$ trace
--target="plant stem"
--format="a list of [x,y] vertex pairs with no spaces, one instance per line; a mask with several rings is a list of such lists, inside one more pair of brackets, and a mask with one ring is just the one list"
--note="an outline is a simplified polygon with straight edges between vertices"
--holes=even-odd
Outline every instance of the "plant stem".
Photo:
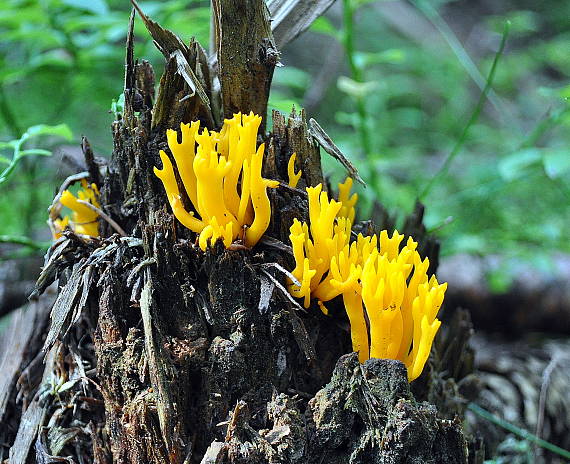
[[45,251],[52,244],[49,242],[39,242],[24,236],[0,235],[0,243],[8,243],[20,245],[28,247],[32,249],[37,250]]
[[[482,91],[485,85],[484,78],[475,64],[451,28],[445,21],[434,6],[429,1],[423,0],[414,0],[413,3],[426,17],[438,31],[456,56],[459,62],[469,74],[472,79]],[[491,88],[487,94],[488,98],[496,109],[503,115],[512,117],[505,106]]]
[[518,436],[567,459],[570,459],[570,451],[564,449],[544,440],[524,429],[518,427],[492,414],[474,403],[469,403],[468,409],[485,419],[501,427]]
[[419,195],[419,200],[423,200],[427,195],[439,177],[445,175],[448,171],[451,163],[460,152],[467,138],[471,126],[477,121],[482,109],[488,93],[493,83],[497,67],[499,60],[503,53],[509,33],[510,27],[510,22],[506,21],[499,49],[495,55],[485,86],[472,113],[457,142],[440,169],[431,179]]
[[[343,16],[344,26],[343,43],[347,57],[348,64],[350,69],[352,79],[356,82],[363,83],[362,69],[357,65],[355,58],[354,35],[353,29],[354,19],[354,9],[351,0],[343,0]],[[361,143],[361,148],[365,155],[369,154],[371,150],[370,143],[370,136],[368,128],[366,110],[364,98],[360,96],[356,98],[356,104],[359,120],[359,131]]]

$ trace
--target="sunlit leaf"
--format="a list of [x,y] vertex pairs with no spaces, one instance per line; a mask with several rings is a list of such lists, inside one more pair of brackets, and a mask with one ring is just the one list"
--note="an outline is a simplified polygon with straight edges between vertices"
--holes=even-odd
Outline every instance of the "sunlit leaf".
[[348,77],[344,76],[340,76],[337,81],[337,86],[340,90],[349,95],[356,98],[360,98],[364,97],[374,91],[378,89],[379,83],[375,81],[361,83],[354,80]]
[[65,124],[60,124],[53,126],[42,124],[30,127],[26,132],[29,136],[50,135],[63,137],[69,141],[73,139],[73,134],[69,127]]
[[326,16],[321,16],[314,21],[309,30],[313,32],[321,34],[330,36],[339,39],[339,28],[334,26],[330,20]]
[[303,91],[307,88],[310,82],[310,76],[307,72],[295,67],[291,66],[285,66],[276,69],[274,74],[274,78],[273,83],[279,85],[283,85]]
[[557,178],[569,172],[570,172],[570,148],[565,149],[547,149],[543,151],[543,162],[545,171],[548,176],[553,179]]
[[501,176],[505,181],[512,181],[523,176],[526,173],[528,168],[541,160],[542,156],[540,150],[536,148],[531,148],[522,150],[509,155],[501,159],[498,165],[498,169]]

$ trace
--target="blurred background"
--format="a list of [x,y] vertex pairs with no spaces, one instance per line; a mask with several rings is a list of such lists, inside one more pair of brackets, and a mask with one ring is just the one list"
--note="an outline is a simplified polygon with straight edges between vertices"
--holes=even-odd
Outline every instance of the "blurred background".
[[[369,218],[374,200],[380,201],[401,225],[418,197],[426,206],[426,226],[442,240],[441,280],[450,281],[450,298],[458,304],[476,307],[475,322],[505,331],[531,326],[538,331],[560,319],[560,311],[569,311],[570,247],[570,84],[570,4],[567,0],[527,1],[412,0],[408,1],[338,0],[309,30],[282,50],[282,67],[277,68],[269,106],[288,113],[293,105],[306,108],[355,164],[369,187],[360,191],[360,219]],[[51,238],[45,222],[49,204],[62,180],[79,169],[81,135],[88,137],[97,156],[109,156],[113,148],[110,127],[115,109],[120,108],[123,82],[124,43],[130,7],[126,0],[0,0],[0,171],[0,316],[21,302]],[[140,3],[144,12],[185,39],[195,36],[204,46],[209,42],[209,1],[173,0]],[[136,23],[136,57],[151,60],[159,77],[165,64],[138,17]],[[521,308],[521,318],[486,318],[507,304]],[[337,163],[325,156],[325,170],[335,182],[345,175]],[[546,306],[552,317],[533,322],[523,315]],[[570,323],[564,317],[553,330],[570,333]],[[511,25],[505,47],[501,47],[507,21]]]

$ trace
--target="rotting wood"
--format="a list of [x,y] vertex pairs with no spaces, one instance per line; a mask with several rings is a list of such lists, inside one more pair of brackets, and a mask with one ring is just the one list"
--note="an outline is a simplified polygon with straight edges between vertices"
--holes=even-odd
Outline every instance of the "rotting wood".
[[212,4],[218,72],[221,89],[221,101],[224,117],[229,118],[235,113],[241,112],[246,113],[252,112],[263,117],[260,133],[264,133],[267,113],[267,103],[274,69],[279,59],[279,53],[275,44],[269,21],[269,14],[264,0],[244,0],[237,2],[233,0],[213,0]]
[[347,171],[349,176],[360,183],[364,186],[367,186],[358,173],[357,169],[354,166],[346,157],[322,128],[317,121],[312,118],[309,121],[309,132],[317,141],[323,149],[343,165]]

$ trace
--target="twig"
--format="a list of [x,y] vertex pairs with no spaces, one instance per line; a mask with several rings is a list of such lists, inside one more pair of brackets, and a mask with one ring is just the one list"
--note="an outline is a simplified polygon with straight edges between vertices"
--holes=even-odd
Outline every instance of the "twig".
[[[464,68],[479,88],[483,90],[485,86],[484,78],[464,47],[462,45],[453,31],[445,21],[434,6],[427,1],[423,0],[415,0],[413,3],[431,23],[447,43],[457,58],[459,62]],[[507,109],[491,88],[486,96],[495,108],[501,113],[508,113]]]
[[99,208],[92,204],[86,201],[82,200],[77,200],[77,202],[88,207],[93,211],[97,213],[106,221],[111,225],[111,227],[123,237],[127,236],[126,232],[119,226],[120,225]]
[[0,235],[0,243],[8,243],[21,245],[29,247],[36,250],[45,250],[50,247],[50,242],[39,242],[24,236]]
[[58,191],[51,204],[48,208],[48,213],[50,218],[53,219],[57,218],[61,209],[60,200],[63,193],[68,187],[77,181],[88,178],[90,174],[86,171],[84,171],[67,177],[61,185]]
[[480,96],[476,106],[464,128],[462,133],[453,149],[438,172],[432,178],[420,194],[418,199],[423,200],[429,192],[439,177],[446,174],[451,163],[460,152],[466,139],[470,128],[477,120],[483,107],[487,95],[493,83],[497,67],[499,60],[503,53],[509,33],[510,27],[510,22],[506,20],[501,43],[499,49],[495,55],[485,86]]
[[[539,402],[537,423],[535,431],[536,436],[539,437],[542,435],[544,420],[544,416],[546,401],[546,397],[552,373],[554,369],[558,363],[559,357],[557,353],[554,353],[549,363],[543,371]],[[538,445],[535,444],[535,451],[534,449],[535,459],[540,453],[539,452]]]
[[[355,57],[354,34],[353,30],[354,20],[354,7],[351,0],[343,0],[343,15],[344,33],[343,42],[352,78],[359,83],[363,82],[362,72],[356,62]],[[371,150],[369,129],[368,129],[366,109],[364,100],[362,96],[357,96],[356,101],[357,110],[359,117],[359,125],[358,129],[360,134],[362,149],[365,155],[368,156]]]

